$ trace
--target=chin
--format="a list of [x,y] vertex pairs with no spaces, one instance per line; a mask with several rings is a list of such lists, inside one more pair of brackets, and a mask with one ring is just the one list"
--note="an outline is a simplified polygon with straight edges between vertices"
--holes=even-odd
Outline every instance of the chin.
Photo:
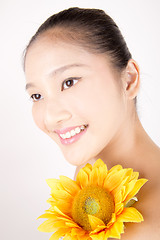
[[68,156],[64,155],[64,157],[68,163],[70,163],[72,165],[77,166],[77,167],[87,163],[88,161],[89,160],[85,158],[81,158],[80,156],[75,157],[77,156],[73,157],[74,156]]
[[84,165],[84,162],[80,160],[76,159],[77,160],[73,159],[69,159],[65,158],[67,162],[71,164],[72,165],[77,167],[82,165],[83,163]]

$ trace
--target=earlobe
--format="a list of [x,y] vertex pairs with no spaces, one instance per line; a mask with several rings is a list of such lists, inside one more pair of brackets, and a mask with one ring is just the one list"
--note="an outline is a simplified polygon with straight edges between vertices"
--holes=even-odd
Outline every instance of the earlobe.
[[128,62],[126,69],[125,87],[125,90],[127,95],[129,99],[134,99],[137,95],[139,89],[140,83],[140,76],[138,64],[134,61],[136,60],[130,59]]

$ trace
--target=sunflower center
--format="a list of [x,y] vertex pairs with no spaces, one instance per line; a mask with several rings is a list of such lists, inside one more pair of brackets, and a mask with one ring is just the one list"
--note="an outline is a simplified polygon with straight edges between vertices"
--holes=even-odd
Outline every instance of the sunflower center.
[[78,193],[75,197],[73,202],[72,211],[72,216],[74,221],[84,229],[88,231],[92,230],[89,221],[88,215],[92,215],[100,219],[104,222],[105,226],[111,220],[112,214],[114,211],[114,201],[112,195],[105,189],[99,186],[87,186]]
[[100,208],[98,201],[97,202],[94,198],[88,197],[86,200],[84,207],[85,212],[88,214],[93,215],[99,212]]

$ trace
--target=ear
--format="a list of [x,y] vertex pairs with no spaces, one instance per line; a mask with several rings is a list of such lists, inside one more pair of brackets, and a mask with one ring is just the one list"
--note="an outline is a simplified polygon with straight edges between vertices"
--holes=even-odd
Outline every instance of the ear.
[[125,83],[125,89],[126,95],[127,95],[129,99],[134,99],[137,95],[140,85],[140,74],[138,64],[132,59],[131,58],[128,62],[125,72],[125,79],[124,77]]

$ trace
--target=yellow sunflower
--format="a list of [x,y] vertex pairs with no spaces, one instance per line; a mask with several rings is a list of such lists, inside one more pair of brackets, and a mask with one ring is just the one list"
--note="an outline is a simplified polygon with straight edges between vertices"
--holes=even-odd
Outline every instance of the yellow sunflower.
[[143,221],[143,217],[140,212],[133,207],[130,207],[129,201],[136,198],[134,197],[147,180],[145,179],[138,179],[139,173],[134,171],[130,168],[123,169],[121,165],[117,165],[108,170],[106,166],[101,159],[98,159],[93,166],[88,164],[80,170],[75,181],[61,175],[59,180],[55,179],[48,179],[47,182],[51,189],[51,198],[47,201],[50,203],[51,207],[42,215],[38,218],[46,218],[48,219],[39,226],[38,230],[45,232],[54,232],[50,239],[51,240],[57,240],[61,237],[65,238],[62,240],[106,240],[110,237],[120,239],[121,233],[124,233],[124,222],[139,222]]

